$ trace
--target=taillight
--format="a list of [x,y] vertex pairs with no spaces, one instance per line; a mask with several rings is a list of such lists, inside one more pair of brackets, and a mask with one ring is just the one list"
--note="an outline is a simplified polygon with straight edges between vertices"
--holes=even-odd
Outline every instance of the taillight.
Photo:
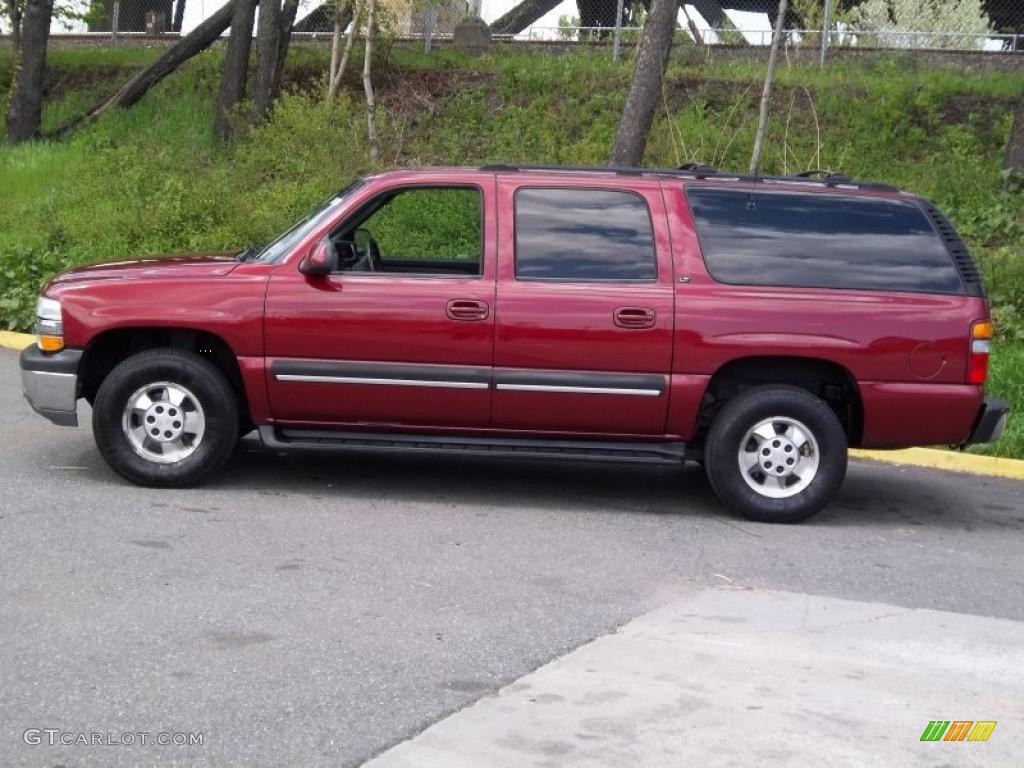
[[973,324],[971,330],[971,343],[968,368],[968,384],[979,385],[984,384],[987,376],[990,352],[991,340],[993,336],[993,324],[989,321],[980,321]]

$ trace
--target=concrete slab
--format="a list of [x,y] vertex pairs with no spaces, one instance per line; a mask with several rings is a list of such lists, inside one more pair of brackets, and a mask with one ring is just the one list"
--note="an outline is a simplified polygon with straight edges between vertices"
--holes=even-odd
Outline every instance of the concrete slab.
[[[367,763],[371,768],[553,768],[557,766],[823,766],[1020,766],[1024,752],[1024,622],[750,588],[731,587],[701,591],[643,616],[524,677]],[[987,742],[920,742],[929,720],[996,720],[998,724]]]

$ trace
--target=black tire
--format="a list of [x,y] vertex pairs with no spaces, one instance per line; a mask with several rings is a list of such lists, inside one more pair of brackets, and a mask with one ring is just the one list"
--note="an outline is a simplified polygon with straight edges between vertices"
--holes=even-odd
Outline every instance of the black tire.
[[[199,355],[178,349],[162,348],[141,352],[121,362],[104,379],[95,398],[92,423],[94,438],[104,460],[119,475],[139,485],[162,487],[188,487],[199,483],[223,467],[235,448],[239,430],[238,407],[232,387],[220,370]],[[169,382],[186,388],[199,401],[203,412],[205,429],[190,455],[172,463],[160,463],[143,457],[132,446],[122,427],[122,418],[129,399],[141,388],[156,382]]]
[[[828,405],[805,390],[796,387],[780,385],[766,385],[744,392],[726,403],[714,419],[706,441],[705,454],[705,469],[711,486],[722,501],[748,519],[759,522],[792,523],[804,520],[821,510],[836,495],[845,477],[847,466],[847,439],[842,424]],[[770,498],[755,490],[744,478],[740,465],[740,454],[747,432],[763,421],[777,417],[798,421],[810,431],[819,448],[817,470],[805,488],[786,498]],[[752,482],[759,485],[769,483],[760,467],[755,467]]]

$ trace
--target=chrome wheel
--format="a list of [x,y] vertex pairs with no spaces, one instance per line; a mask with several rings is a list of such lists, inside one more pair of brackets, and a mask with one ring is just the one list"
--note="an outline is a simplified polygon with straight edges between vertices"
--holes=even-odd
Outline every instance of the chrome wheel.
[[812,432],[801,422],[788,417],[779,416],[762,420],[747,431],[739,446],[738,460],[741,473],[747,485],[760,495],[776,499],[791,497],[806,489],[818,472],[820,457],[818,442]]
[[128,442],[136,454],[149,461],[168,464],[182,461],[197,449],[205,432],[205,416],[200,402],[192,392],[179,384],[163,381],[146,385],[138,389],[128,399],[122,415],[122,429]]

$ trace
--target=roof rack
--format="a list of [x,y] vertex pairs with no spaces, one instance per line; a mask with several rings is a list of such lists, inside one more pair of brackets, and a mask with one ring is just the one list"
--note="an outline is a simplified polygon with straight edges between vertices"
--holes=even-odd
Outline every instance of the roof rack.
[[900,192],[899,188],[888,184],[866,180],[854,180],[843,174],[817,169],[796,175],[750,175],[720,171],[712,166],[696,163],[689,163],[677,168],[668,169],[636,167],[606,166],[572,166],[498,163],[479,166],[480,171],[497,173],[518,172],[557,172],[574,173],[578,172],[624,176],[646,176],[687,178],[700,180],[711,179],[722,181],[780,184],[796,184],[851,189],[892,192]]

